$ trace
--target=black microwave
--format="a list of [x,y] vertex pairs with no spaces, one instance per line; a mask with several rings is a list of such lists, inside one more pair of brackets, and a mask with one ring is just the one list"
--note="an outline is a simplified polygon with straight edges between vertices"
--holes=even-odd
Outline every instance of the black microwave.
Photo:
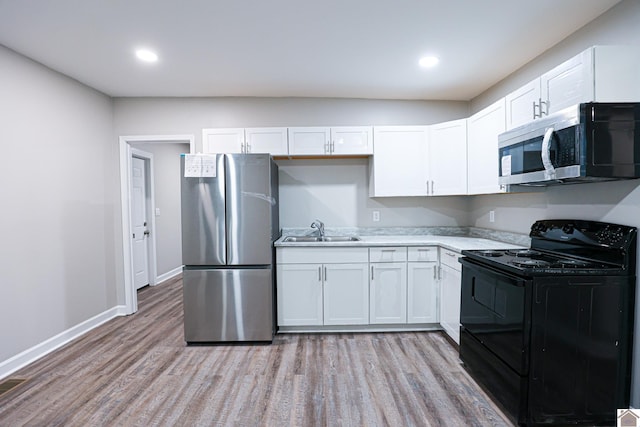
[[640,178],[640,103],[583,103],[571,107],[500,134],[498,139],[499,161],[499,184],[504,185],[521,185],[542,186],[554,184]]

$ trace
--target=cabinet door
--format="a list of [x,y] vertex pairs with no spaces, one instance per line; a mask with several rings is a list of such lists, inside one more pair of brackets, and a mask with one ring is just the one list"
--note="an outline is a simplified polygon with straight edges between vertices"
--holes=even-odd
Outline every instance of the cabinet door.
[[430,195],[455,195],[467,193],[467,140],[466,119],[462,119],[430,126],[429,157],[430,155],[429,172],[431,183]]
[[407,323],[407,264],[404,262],[400,263],[371,263],[370,313],[370,324],[384,324]]
[[506,103],[507,123],[506,121],[507,130],[529,122],[534,119],[534,108],[536,114],[540,114],[537,106],[541,98],[540,79],[537,78],[527,84],[506,96]]
[[498,181],[499,172],[498,161],[498,135],[506,130],[506,122],[505,99],[502,99],[470,117],[467,123],[467,172],[468,194],[480,194],[497,193],[501,191]]
[[324,264],[324,282],[323,294],[324,302],[324,325],[353,325],[368,324],[369,318],[368,264]]
[[409,126],[374,127],[374,154],[371,160],[370,197],[399,196],[422,196],[427,195],[428,141],[428,128],[424,126],[413,127]]
[[556,112],[573,105],[583,102],[588,102],[594,99],[594,87],[593,62],[592,49],[588,49],[542,75],[541,79],[541,94],[543,101],[547,103],[542,108],[544,113],[550,114]]
[[373,154],[373,142],[372,127],[335,127],[331,129],[331,152],[335,155],[366,155]]
[[439,297],[438,299],[439,290],[437,278],[437,262],[408,262],[408,269],[407,298],[407,323],[437,323],[439,320],[438,309]]
[[222,154],[227,153],[240,153],[244,152],[244,128],[222,128],[220,129],[203,129],[203,153],[218,153]]
[[277,314],[279,326],[290,326],[323,325],[322,264],[277,264]]
[[251,153],[267,153],[275,156],[280,155],[288,155],[287,128],[245,128],[246,152]]
[[298,155],[330,155],[330,128],[326,127],[297,127],[288,129],[289,143],[289,154],[293,156]]
[[445,331],[455,342],[459,344],[460,314],[461,286],[461,273],[458,271],[444,264],[441,264],[441,281],[440,285],[441,293],[441,305],[440,318],[441,325]]

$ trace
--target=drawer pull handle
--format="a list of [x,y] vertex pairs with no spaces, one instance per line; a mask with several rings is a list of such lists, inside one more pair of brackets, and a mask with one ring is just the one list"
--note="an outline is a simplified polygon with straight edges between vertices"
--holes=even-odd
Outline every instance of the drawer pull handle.
[[318,269],[318,273],[319,273],[318,277],[318,281],[322,281],[322,275],[321,268],[319,265]]
[[372,264],[371,269],[371,279],[373,282],[374,278],[374,267]]

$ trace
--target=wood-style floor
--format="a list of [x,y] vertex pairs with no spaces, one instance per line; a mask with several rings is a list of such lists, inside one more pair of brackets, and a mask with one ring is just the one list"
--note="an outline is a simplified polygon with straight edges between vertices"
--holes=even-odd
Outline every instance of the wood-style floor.
[[455,350],[440,332],[278,335],[272,345],[186,346],[183,339],[181,279],[139,291],[139,311],[133,316],[116,318],[12,375],[29,380],[0,397],[0,426],[13,426],[314,426],[511,426],[510,422],[462,369]]

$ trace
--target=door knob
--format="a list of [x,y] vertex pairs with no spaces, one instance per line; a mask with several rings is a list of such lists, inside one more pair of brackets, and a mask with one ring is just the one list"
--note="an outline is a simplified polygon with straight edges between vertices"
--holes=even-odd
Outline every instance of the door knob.
[[146,236],[150,235],[150,233],[147,229],[145,232],[144,230],[144,235]]

